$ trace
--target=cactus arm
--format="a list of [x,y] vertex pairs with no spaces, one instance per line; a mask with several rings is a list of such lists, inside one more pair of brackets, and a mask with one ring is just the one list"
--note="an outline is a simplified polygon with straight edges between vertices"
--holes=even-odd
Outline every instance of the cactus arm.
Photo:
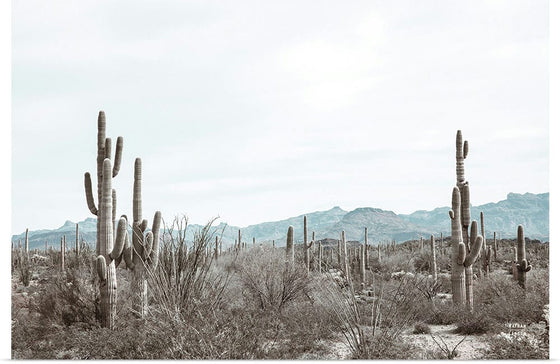
[[469,141],[465,140],[463,146],[463,159],[466,159],[468,154],[469,148],[468,142]]
[[478,235],[474,243],[471,247],[471,250],[465,259],[464,264],[467,267],[472,265],[476,260],[480,253],[481,247],[482,247],[483,239],[481,235]]
[[457,263],[458,264],[463,266],[466,258],[466,248],[464,244],[465,243],[460,242],[458,246]]
[[478,235],[478,224],[476,220],[473,220],[471,223],[470,229],[470,233],[469,240],[470,238],[470,243],[468,246],[470,252],[470,250],[475,243]]
[[159,238],[161,219],[161,212],[157,210],[154,215],[153,224],[152,223],[153,242],[152,249],[150,253],[150,261],[154,270],[158,264],[159,252]]
[[112,177],[116,177],[118,174],[120,170],[122,156],[123,142],[123,137],[119,136],[117,139],[114,161],[113,169],[112,173]]
[[111,260],[115,260],[121,256],[125,243],[126,239],[127,229],[127,222],[125,218],[121,217],[118,223],[116,234],[115,242],[112,250],[109,255]]
[[89,209],[92,214],[97,216],[98,212],[98,210],[96,206],[95,205],[94,199],[92,191],[92,186],[91,177],[89,172],[86,172],[84,176],[84,182],[86,198],[86,201]]
[[142,232],[143,233],[145,232],[148,224],[148,221],[145,219],[143,219],[140,225],[140,229]]
[[99,278],[102,282],[106,280],[107,276],[107,269],[106,262],[105,258],[101,255],[97,257],[96,262],[96,267],[97,273]]
[[[111,159],[112,141],[110,137],[107,137],[105,140],[105,148],[104,152],[105,156],[105,159]],[[111,174],[112,176],[112,173]]]

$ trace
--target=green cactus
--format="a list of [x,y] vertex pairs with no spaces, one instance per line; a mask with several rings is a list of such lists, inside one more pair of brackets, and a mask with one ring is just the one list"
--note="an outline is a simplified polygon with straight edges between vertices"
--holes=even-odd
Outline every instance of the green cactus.
[[522,225],[519,225],[517,232],[517,262],[516,266],[517,274],[517,279],[520,286],[524,289],[526,288],[526,273],[530,271],[532,267],[528,262],[526,258],[525,240],[524,235],[524,230]]
[[290,263],[294,263],[294,231],[293,226],[290,225],[288,229],[287,235],[286,250],[286,258]]
[[144,317],[147,311],[148,306],[147,295],[147,269],[155,270],[158,264],[159,252],[159,238],[161,219],[161,211],[156,211],[154,215],[151,231],[146,232],[148,221],[142,218],[142,162],[140,158],[136,158],[134,168],[133,203],[132,242],[132,246],[126,246],[123,253],[126,266],[133,272],[131,286],[133,293],[132,310],[140,317]]

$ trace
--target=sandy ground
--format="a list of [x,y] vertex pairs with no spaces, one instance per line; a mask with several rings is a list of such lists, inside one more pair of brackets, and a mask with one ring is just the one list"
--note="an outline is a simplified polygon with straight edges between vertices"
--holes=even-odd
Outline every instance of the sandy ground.
[[[485,341],[485,337],[481,335],[468,335],[462,343],[457,348],[458,354],[456,358],[465,360],[470,359],[483,359],[484,352],[488,347]],[[424,353],[421,355],[427,359],[434,357],[427,354],[431,351],[434,353],[443,353],[430,334],[412,334],[412,328],[403,334],[403,339],[416,346]],[[439,342],[441,346],[445,348],[440,339],[442,339],[451,351],[465,336],[453,333],[457,326],[452,325],[429,325],[433,336]]]

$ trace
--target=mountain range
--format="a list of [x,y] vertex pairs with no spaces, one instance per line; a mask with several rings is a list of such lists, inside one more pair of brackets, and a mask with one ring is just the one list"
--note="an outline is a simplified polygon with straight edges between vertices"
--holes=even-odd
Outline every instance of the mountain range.
[[[357,208],[351,211],[346,211],[337,206],[329,210],[307,213],[309,240],[314,230],[316,239],[339,238],[341,230],[345,231],[347,240],[364,241],[364,227],[368,227],[368,241],[374,244],[378,242],[395,240],[399,242],[416,239],[422,236],[427,239],[432,234],[437,237],[441,232],[446,236],[450,236],[450,221],[448,213],[450,207],[441,207],[428,211],[422,210],[408,214],[399,214],[377,208],[365,207]],[[516,236],[517,225],[523,225],[527,237],[544,241],[549,240],[549,193],[536,194],[528,193],[523,194],[509,193],[506,200],[477,206],[471,206],[471,220],[480,220],[480,211],[484,212],[485,231],[489,239],[495,231],[502,238],[511,238]],[[294,239],[298,242],[303,241],[303,214],[282,220],[257,224],[241,228],[242,240],[250,245],[254,236],[258,243],[275,241],[278,246],[285,245],[286,235],[289,225],[294,226]],[[75,223],[67,220],[60,228],[52,230],[38,230],[29,232],[29,249],[44,249],[45,242],[59,250],[61,237],[65,234],[68,247],[73,246],[75,239]],[[238,234],[239,227],[221,223],[212,227],[211,232],[221,237],[225,248],[232,245]],[[89,218],[78,223],[80,236],[88,243],[94,245],[96,234],[96,218]],[[195,232],[203,228],[202,224],[190,224],[187,229],[187,239],[192,240]],[[12,236],[12,242],[23,241],[25,237],[25,232]]]

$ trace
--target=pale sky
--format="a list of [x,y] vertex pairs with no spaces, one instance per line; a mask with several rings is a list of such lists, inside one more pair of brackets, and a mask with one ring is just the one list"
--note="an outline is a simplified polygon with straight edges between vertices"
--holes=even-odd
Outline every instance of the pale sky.
[[155,210],[161,210],[166,220],[184,212],[193,223],[203,223],[216,216],[230,225],[245,226],[339,206],[346,210],[368,206],[404,213],[450,205],[451,192],[455,182],[455,132],[460,128],[471,146],[465,172],[471,186],[471,204],[478,205],[505,199],[508,192],[549,192],[548,57],[548,3],[544,1],[206,1],[25,1],[12,2],[12,232],[59,227],[67,220],[78,221],[92,216],[85,203],[83,172],[95,173],[97,112],[106,111],[108,137],[124,136],[123,165],[114,183],[118,196],[118,214],[131,215],[134,158],[143,158],[143,204],[145,217],[151,219]]

